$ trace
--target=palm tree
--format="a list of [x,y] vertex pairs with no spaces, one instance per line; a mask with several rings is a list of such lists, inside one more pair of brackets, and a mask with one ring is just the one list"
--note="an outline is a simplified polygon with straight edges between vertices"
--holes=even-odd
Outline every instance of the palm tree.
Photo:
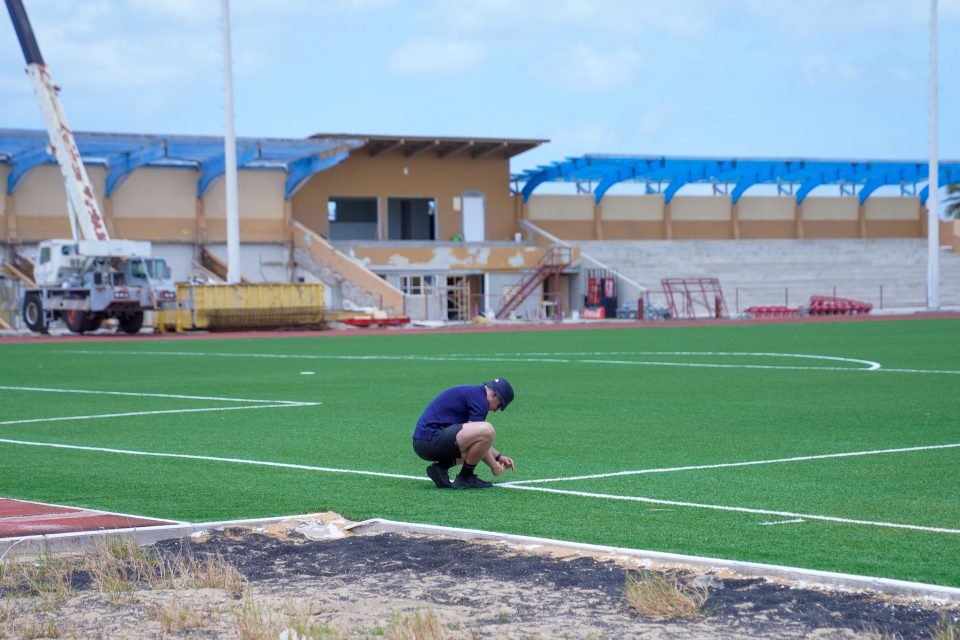
[[945,202],[947,205],[943,216],[952,219],[957,219],[960,214],[960,183],[953,183],[948,185],[946,189],[947,195]]

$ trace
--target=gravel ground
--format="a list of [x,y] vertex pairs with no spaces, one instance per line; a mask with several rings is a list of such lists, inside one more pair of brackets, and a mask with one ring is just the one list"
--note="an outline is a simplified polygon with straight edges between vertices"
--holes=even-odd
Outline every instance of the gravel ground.
[[[153,547],[167,557],[221,558],[238,569],[246,581],[241,588],[150,588],[144,584],[119,596],[102,593],[83,570],[73,577],[73,593],[60,601],[0,589],[0,637],[128,637],[293,638],[298,637],[547,638],[931,638],[935,632],[959,639],[960,609],[927,601],[896,599],[874,593],[855,593],[802,588],[779,581],[719,573],[699,574],[688,568],[655,567],[670,578],[707,588],[703,613],[692,620],[654,620],[625,605],[625,581],[641,567],[628,561],[547,548],[528,550],[502,544],[394,533],[354,535],[321,540],[307,539],[296,524],[262,530],[239,528],[158,543]],[[403,635],[403,626],[418,614],[435,624],[418,635]],[[343,536],[339,528],[329,526],[324,530]]]

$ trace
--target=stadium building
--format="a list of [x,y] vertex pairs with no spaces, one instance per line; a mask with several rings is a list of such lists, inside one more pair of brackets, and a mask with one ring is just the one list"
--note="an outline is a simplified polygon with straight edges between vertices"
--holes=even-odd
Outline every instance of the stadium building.
[[[465,321],[479,314],[501,318],[559,318],[604,306],[607,314],[636,315],[640,297],[655,300],[666,277],[719,278],[730,315],[752,304],[798,303],[812,293],[843,294],[888,306],[924,306],[927,164],[906,161],[698,158],[586,155],[511,175],[510,159],[547,141],[534,139],[319,134],[305,139],[239,139],[238,144],[241,273],[248,282],[324,282],[329,308],[374,307],[420,320]],[[155,254],[167,259],[178,281],[218,281],[225,275],[226,237],[223,139],[214,137],[77,133],[76,138],[113,237],[152,241]],[[34,256],[39,240],[71,237],[62,180],[43,130],[0,130],[0,175],[7,189],[0,210],[1,255],[10,273]],[[944,275],[959,270],[960,227],[953,221],[940,223]],[[960,181],[960,163],[941,163],[940,185]],[[947,289],[943,301],[960,303],[960,292]]]

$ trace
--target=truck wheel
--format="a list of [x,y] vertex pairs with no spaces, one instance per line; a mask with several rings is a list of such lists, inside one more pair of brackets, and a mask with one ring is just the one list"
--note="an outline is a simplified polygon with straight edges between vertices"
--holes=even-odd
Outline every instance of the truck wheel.
[[88,315],[85,329],[83,330],[92,332],[99,329],[104,319],[104,314],[100,313],[92,313]]
[[29,294],[25,297],[23,309],[23,319],[28,328],[32,331],[46,334],[47,330],[41,299],[37,294]]
[[139,332],[143,325],[144,317],[144,313],[141,311],[121,316],[118,318],[120,331],[130,334],[134,334]]
[[82,310],[72,309],[65,312],[64,317],[67,327],[71,332],[78,333],[82,333],[87,330],[87,313]]

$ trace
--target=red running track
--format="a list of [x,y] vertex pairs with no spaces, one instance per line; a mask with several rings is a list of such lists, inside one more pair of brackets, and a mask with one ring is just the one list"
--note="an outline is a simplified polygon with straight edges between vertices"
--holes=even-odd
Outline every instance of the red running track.
[[177,524],[176,522],[99,511],[5,498],[0,498],[0,538],[107,530]]

